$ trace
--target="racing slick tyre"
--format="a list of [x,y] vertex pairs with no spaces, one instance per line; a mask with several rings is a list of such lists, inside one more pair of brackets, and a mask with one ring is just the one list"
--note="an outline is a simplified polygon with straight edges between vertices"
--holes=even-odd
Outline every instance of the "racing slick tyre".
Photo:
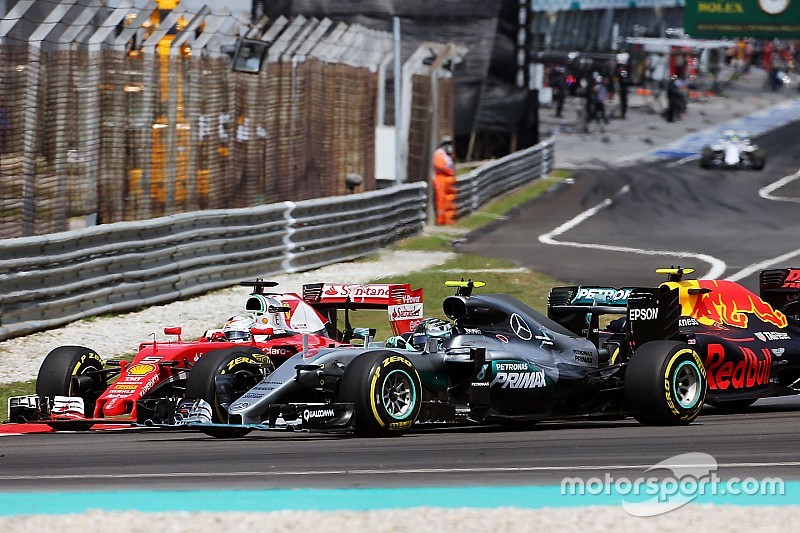
[[[255,347],[234,347],[225,349],[215,350],[205,353],[192,368],[186,386],[186,399],[202,399],[209,403],[212,413],[212,423],[223,424],[228,423],[228,414],[225,404],[230,404],[263,379],[262,368],[266,365],[267,372],[271,372],[273,368],[271,360]],[[250,433],[250,429],[238,427],[225,428],[200,426],[201,431],[209,436],[221,438],[240,437]],[[232,376],[231,390],[227,391],[228,399],[220,398],[220,393],[217,389],[217,376]]]
[[753,168],[756,170],[763,170],[766,164],[766,159],[767,159],[765,150],[761,149],[757,149],[753,155]]
[[392,351],[377,351],[364,353],[348,365],[342,378],[339,390],[339,401],[354,404],[355,430],[358,435],[368,437],[389,437],[402,435],[409,431],[419,415],[422,398],[421,380],[412,362],[404,356]]
[[756,399],[746,399],[742,400],[738,400],[718,401],[706,400],[705,403],[716,408],[732,412],[743,411],[755,403]]
[[[36,393],[43,403],[45,397],[52,399],[56,396],[82,397],[84,404],[84,415],[89,418],[93,417],[96,400],[107,387],[107,383],[98,372],[103,369],[104,363],[98,354],[93,350],[80,346],[61,346],[52,350],[45,358],[39,370],[36,382]],[[62,422],[54,422],[47,425],[57,430],[73,430],[84,431],[90,429],[93,423]],[[94,372],[93,379],[86,379]],[[84,380],[78,377],[84,375]]]
[[700,167],[706,169],[711,168],[714,157],[714,151],[710,148],[706,147],[701,151],[700,163]]
[[695,351],[685,343],[661,340],[646,343],[634,352],[627,366],[624,387],[625,398],[628,409],[639,422],[648,425],[686,425],[693,421],[698,415],[703,405],[707,388],[706,372],[701,360]]

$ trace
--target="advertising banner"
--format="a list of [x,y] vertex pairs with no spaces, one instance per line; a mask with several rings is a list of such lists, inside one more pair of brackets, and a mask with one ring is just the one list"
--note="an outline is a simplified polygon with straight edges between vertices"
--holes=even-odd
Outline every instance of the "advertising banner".
[[800,0],[686,0],[684,10],[685,30],[691,37],[706,38],[726,38],[741,37],[793,39],[800,39]]

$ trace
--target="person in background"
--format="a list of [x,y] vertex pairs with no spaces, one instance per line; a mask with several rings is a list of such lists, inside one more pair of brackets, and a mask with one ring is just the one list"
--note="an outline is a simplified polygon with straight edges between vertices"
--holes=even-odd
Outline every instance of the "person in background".
[[564,104],[567,94],[567,88],[564,68],[560,65],[556,65],[551,71],[550,78],[550,86],[552,90],[552,96],[555,107],[555,116],[560,119],[562,116]]
[[620,115],[622,119],[626,118],[627,109],[628,105],[629,81],[627,69],[623,66],[618,70],[617,81],[619,95],[620,109]]
[[436,223],[440,225],[453,223],[455,219],[455,206],[453,201],[455,194],[455,172],[453,154],[453,143],[452,138],[448,136],[444,136],[440,143],[440,147],[434,152],[433,161],[434,178],[433,182],[434,188],[434,202],[436,213]]

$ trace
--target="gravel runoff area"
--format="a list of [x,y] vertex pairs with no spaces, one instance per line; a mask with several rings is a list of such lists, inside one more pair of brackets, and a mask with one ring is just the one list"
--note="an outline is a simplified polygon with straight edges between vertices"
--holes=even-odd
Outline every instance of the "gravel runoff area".
[[[199,338],[205,330],[221,327],[231,315],[243,313],[245,301],[250,289],[237,285],[232,287],[185,300],[148,308],[135,312],[84,319],[62,327],[0,342],[0,383],[20,382],[35,379],[42,360],[53,349],[62,345],[79,345],[91,348],[105,359],[136,353],[139,343],[152,339],[154,332],[158,340],[164,340],[163,327],[181,325],[184,339]],[[302,273],[282,274],[266,277],[279,283],[276,291],[300,293],[304,283],[325,282],[356,284],[386,276],[399,276],[447,262],[455,254],[441,252],[384,251],[373,261],[345,262]]]
[[585,532],[639,532],[682,533],[688,530],[698,533],[723,531],[728,532],[751,532],[754,528],[760,533],[795,531],[800,509],[796,506],[779,507],[719,506],[704,504],[686,506],[663,515],[645,518],[631,517],[619,507],[605,506],[555,509],[547,508],[535,510],[511,508],[481,509],[442,509],[426,508],[395,510],[322,512],[314,511],[282,511],[267,513],[190,513],[182,512],[168,513],[114,512],[92,511],[82,515],[47,516],[41,515],[0,518],[0,529],[6,533],[57,531],[61,533],[104,533],[123,526],[126,533],[148,533],[156,528],[163,533],[208,531],[247,532],[266,530],[273,532],[338,532],[345,528],[350,531],[380,533],[406,531],[448,533],[481,533],[486,531],[533,532],[551,530]]

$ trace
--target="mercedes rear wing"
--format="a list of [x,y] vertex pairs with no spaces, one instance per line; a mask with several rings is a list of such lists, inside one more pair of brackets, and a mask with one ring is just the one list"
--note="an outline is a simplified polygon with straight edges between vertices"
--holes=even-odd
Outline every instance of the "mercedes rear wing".
[[624,330],[629,340],[634,347],[652,340],[676,339],[678,335],[678,321],[681,310],[677,290],[666,288],[642,288],[626,287],[620,288],[597,286],[565,286],[552,288],[548,296],[547,313],[549,318],[557,322],[576,334],[584,336],[599,347],[599,316],[608,314],[625,316]]

